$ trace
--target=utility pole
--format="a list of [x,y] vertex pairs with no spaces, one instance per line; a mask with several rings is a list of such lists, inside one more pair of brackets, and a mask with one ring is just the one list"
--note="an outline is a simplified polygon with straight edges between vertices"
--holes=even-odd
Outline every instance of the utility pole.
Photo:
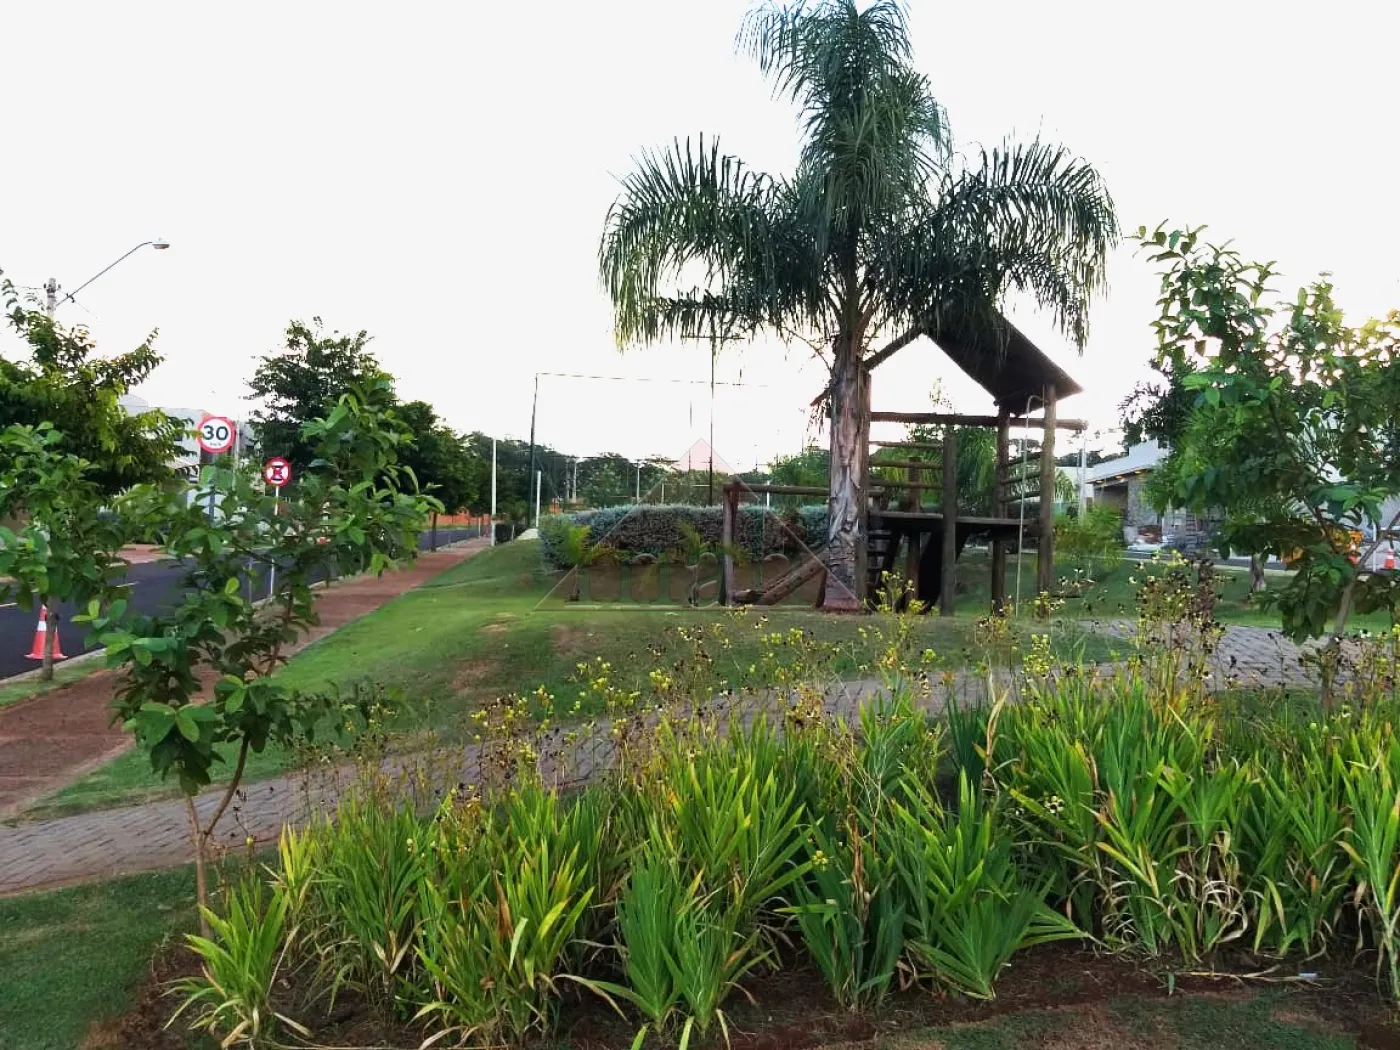
[[57,306],[57,295],[59,288],[56,279],[51,277],[44,285],[46,308],[46,314],[50,320],[55,318]]
[[710,408],[708,453],[709,453],[707,506],[714,506],[714,452],[713,448],[714,432],[715,361],[717,354],[717,345],[712,340],[711,347],[710,395]]
[[[532,403],[532,409],[530,435],[529,473],[527,477],[527,487],[529,483],[529,479],[533,479],[536,486],[535,498],[536,512],[536,520],[538,516],[539,495],[538,493],[539,473],[536,468],[536,448],[535,444],[539,373],[535,373],[534,382],[534,393]],[[528,507],[529,496],[527,492],[527,505]]]
[[1086,465],[1087,443],[1087,430],[1081,432],[1081,442],[1079,462],[1078,507],[1079,518],[1082,521],[1086,513],[1087,505],[1087,470]]

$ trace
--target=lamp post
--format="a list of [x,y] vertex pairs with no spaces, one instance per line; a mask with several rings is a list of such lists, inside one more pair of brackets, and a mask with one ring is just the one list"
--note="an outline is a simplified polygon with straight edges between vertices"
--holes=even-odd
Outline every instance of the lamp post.
[[[141,248],[148,246],[161,250],[168,248],[170,243],[162,239],[141,242],[59,301],[58,296],[60,289],[56,279],[51,277],[44,285],[46,315],[52,321],[61,302],[72,300],[77,291],[81,291]],[[45,629],[45,634],[41,670],[41,679],[47,681],[52,679],[56,632],[58,621],[57,615],[47,604],[43,610],[41,623]]]
[[74,299],[75,295],[87,287],[127,258],[143,247],[150,246],[157,250],[163,250],[170,247],[169,242],[159,238],[139,243],[73,291],[68,293],[60,300],[58,298],[59,286],[55,278],[50,278],[44,285],[46,296],[46,313],[50,319],[54,318],[58,306]]

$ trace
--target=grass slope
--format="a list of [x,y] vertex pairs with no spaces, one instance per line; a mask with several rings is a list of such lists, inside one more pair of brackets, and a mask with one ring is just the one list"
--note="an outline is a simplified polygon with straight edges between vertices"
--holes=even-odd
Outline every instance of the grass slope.
[[[283,680],[308,690],[372,680],[394,690],[415,712],[398,726],[405,733],[429,728],[448,740],[465,733],[465,718],[483,698],[544,686],[558,695],[566,692],[577,662],[601,658],[639,679],[669,656],[655,651],[666,642],[668,628],[725,621],[735,614],[721,609],[653,609],[624,603],[587,607],[560,601],[562,574],[543,570],[537,541],[518,541],[480,553],[298,653],[281,673]],[[169,796],[172,788],[154,778],[143,755],[131,751],[40,803],[29,816],[48,816]],[[874,645],[860,636],[861,619],[820,614],[805,608],[784,608],[769,610],[767,630],[784,631],[796,627],[843,648],[840,669],[853,670],[874,655]],[[950,666],[972,662],[973,621],[986,613],[987,600],[973,581],[959,607],[964,611],[956,618],[924,617],[916,627],[917,645],[935,650]],[[739,674],[760,655],[756,632],[736,630],[724,669]],[[277,775],[296,765],[293,755],[271,750],[251,757],[247,773],[251,780]],[[1105,659],[1109,649],[1096,637],[1079,634],[1067,628],[1055,637],[1062,650],[1082,646],[1085,660]]]

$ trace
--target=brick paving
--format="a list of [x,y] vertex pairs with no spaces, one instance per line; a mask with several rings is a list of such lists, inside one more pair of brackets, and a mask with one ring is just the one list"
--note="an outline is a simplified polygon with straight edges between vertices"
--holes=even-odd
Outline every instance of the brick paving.
[[[0,828],[0,896],[120,874],[188,863],[192,856],[186,802],[170,800]],[[310,775],[291,776],[247,785],[223,819],[215,839],[221,847],[239,850],[250,836],[259,847],[275,841],[284,825],[300,826],[332,808],[344,789],[360,775],[353,767],[341,767]],[[1260,628],[1228,626],[1215,655],[1216,685],[1288,686],[1313,684],[1314,678],[1299,662],[1300,650],[1275,632]],[[583,739],[565,740],[566,728],[555,729],[539,746],[546,777],[559,782],[581,782],[610,764],[612,756],[611,738],[601,728]],[[388,760],[381,771],[413,783],[419,791],[440,791],[450,784],[478,780],[484,757],[471,747]],[[829,693],[826,707],[834,714],[853,718],[862,701],[878,692],[878,683],[865,681],[840,684]],[[986,679],[963,671],[935,693],[930,705],[973,702],[986,693]],[[201,817],[211,813],[222,793],[214,789],[195,800]],[[1129,624],[1098,625],[1098,629],[1126,637]],[[1005,675],[998,687],[1013,685]]]

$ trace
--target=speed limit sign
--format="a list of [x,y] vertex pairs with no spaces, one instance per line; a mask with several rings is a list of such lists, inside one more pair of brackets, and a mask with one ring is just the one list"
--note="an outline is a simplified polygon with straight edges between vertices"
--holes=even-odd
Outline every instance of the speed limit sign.
[[202,420],[197,429],[197,440],[200,448],[206,453],[215,454],[226,452],[233,447],[236,433],[234,423],[226,417],[209,416]]
[[280,457],[275,457],[268,460],[264,465],[263,474],[265,480],[268,485],[279,489],[287,484],[291,478],[291,467],[287,460]]

